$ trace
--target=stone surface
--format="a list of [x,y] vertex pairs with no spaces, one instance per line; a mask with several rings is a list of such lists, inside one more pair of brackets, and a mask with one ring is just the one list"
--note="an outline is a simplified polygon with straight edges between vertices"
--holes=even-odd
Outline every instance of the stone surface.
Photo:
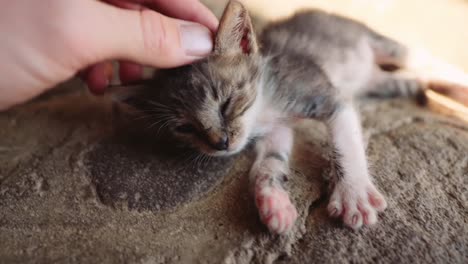
[[376,182],[388,199],[389,207],[376,226],[355,232],[326,217],[326,172],[329,167],[326,155],[328,145],[323,125],[315,122],[305,122],[297,127],[293,167],[289,188],[300,217],[292,233],[285,237],[270,236],[260,223],[247,188],[247,177],[253,154],[249,150],[231,159],[185,163],[170,151],[118,136],[119,132],[112,129],[109,104],[103,99],[92,98],[82,91],[73,92],[51,97],[0,114],[0,212],[0,262],[13,263],[61,262],[98,263],[246,263],[369,262],[464,263],[468,261],[467,201],[468,171],[468,126],[459,121],[431,113],[406,100],[374,101],[368,100],[361,103],[369,157]]
[[97,195],[104,204],[114,206],[124,205],[131,209],[157,211],[174,208],[178,205],[186,202],[209,190],[211,186],[215,185],[232,165],[233,158],[213,158],[203,157],[198,154],[181,150],[177,155],[172,155],[157,145],[149,146],[144,142],[136,143],[128,140],[123,142],[118,139],[97,143],[86,156],[84,163],[96,188]]
[[408,100],[364,100],[360,105],[372,174],[389,203],[388,209],[380,215],[378,225],[357,231],[346,228],[326,216],[328,162],[326,154],[329,146],[323,124],[311,121],[302,123],[297,126],[292,169],[288,186],[300,216],[292,232],[282,237],[270,235],[260,223],[248,191],[247,178],[253,155],[249,149],[232,159],[203,159],[181,150],[170,150],[144,138],[133,138],[113,125],[111,106],[105,98],[94,98],[86,93],[79,82],[64,83],[63,88],[27,104],[0,114],[0,263],[309,263],[468,263],[468,124],[430,112]]

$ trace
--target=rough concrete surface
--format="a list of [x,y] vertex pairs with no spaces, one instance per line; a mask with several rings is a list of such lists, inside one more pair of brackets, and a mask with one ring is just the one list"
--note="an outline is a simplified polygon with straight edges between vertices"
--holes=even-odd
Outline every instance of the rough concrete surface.
[[378,225],[354,232],[326,216],[328,163],[327,153],[329,146],[323,125],[312,121],[297,125],[292,170],[288,186],[300,216],[292,233],[282,237],[270,235],[260,223],[247,188],[248,171],[252,161],[252,150],[247,150],[233,158],[203,159],[183,150],[169,150],[167,145],[128,135],[114,126],[110,103],[106,99],[89,96],[76,80],[65,84],[56,92],[0,114],[0,263],[388,263],[468,263],[468,125],[457,120],[430,112],[408,100],[363,100],[360,105],[369,159],[376,183],[386,197],[390,207],[380,216]]

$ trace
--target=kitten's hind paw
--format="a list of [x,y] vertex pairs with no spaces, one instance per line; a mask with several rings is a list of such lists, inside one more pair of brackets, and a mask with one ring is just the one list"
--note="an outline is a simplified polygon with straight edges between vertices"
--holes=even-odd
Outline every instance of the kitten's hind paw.
[[286,191],[280,187],[272,186],[262,186],[257,188],[255,194],[256,205],[258,209],[261,221],[266,225],[271,232],[279,234],[287,233],[293,227],[298,215],[296,209],[293,204],[292,204]]
[[383,196],[371,182],[363,184],[353,184],[342,182],[338,182],[336,185],[327,208],[328,211],[331,217],[342,217],[344,224],[354,229],[358,229],[363,225],[371,225],[377,223],[377,212],[384,211],[387,206],[387,204]]

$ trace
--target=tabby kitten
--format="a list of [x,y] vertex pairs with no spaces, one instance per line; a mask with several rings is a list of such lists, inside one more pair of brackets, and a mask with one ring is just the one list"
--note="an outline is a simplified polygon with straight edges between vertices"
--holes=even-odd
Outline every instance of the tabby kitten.
[[246,9],[238,1],[230,1],[222,17],[216,38],[214,52],[210,57],[190,65],[158,72],[149,84],[132,90],[123,101],[137,109],[140,116],[150,113],[151,122],[160,124],[178,139],[211,156],[225,156],[240,152],[254,138],[257,156],[250,173],[250,181],[261,220],[272,232],[282,234],[291,229],[297,217],[297,212],[282,184],[284,176],[288,174],[290,153],[293,143],[292,122],[300,118],[311,118],[323,121],[327,126],[333,145],[334,188],[328,206],[328,213],[334,217],[340,217],[347,226],[355,228],[376,223],[377,213],[383,211],[387,205],[383,196],[374,185],[369,174],[358,113],[353,103],[353,98],[360,94],[368,93],[394,95],[415,93],[421,86],[416,80],[408,79],[381,70],[379,65],[388,64],[405,67],[406,49],[393,41],[352,20],[318,11],[301,12],[286,20],[270,24],[260,36],[261,51]]

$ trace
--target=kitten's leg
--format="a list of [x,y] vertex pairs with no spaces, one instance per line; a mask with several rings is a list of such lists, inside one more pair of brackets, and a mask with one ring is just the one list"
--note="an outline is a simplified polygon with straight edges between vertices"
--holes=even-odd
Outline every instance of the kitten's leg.
[[373,184],[368,171],[367,163],[358,114],[351,103],[345,103],[334,115],[328,122],[328,127],[331,133],[335,150],[333,158],[335,175],[334,189],[327,208],[330,215],[334,217],[342,217],[345,224],[355,229],[364,224],[368,225],[373,224],[377,221],[377,212],[385,209],[387,205],[384,198]]
[[287,176],[289,171],[289,166],[288,162],[293,142],[293,135],[292,131],[289,127],[279,126],[257,142],[256,146],[257,152],[257,157],[250,173],[250,180],[253,190],[255,198],[255,202],[262,222],[268,227],[271,232],[282,234],[290,230],[294,224],[297,217],[297,212],[286,191],[283,187],[283,183],[287,180]]
[[369,43],[374,52],[375,59],[376,65],[387,66],[392,66],[398,68],[403,68],[406,66],[406,62],[408,54],[408,49],[403,45],[387,37],[377,33],[373,31],[369,31]]
[[434,82],[438,85],[444,86],[448,89],[455,86],[468,88],[468,74],[457,67],[435,57],[425,50],[412,47],[408,48],[398,42],[377,33],[369,29],[368,36],[369,44],[373,50],[376,64],[385,69],[392,69],[385,66],[392,66],[397,69],[401,69],[408,73],[410,73],[423,83],[430,86]]
[[408,97],[413,97],[417,95],[426,88],[425,87],[424,83],[420,80],[408,74],[400,73],[395,73],[383,71],[376,67],[374,71],[373,78],[368,84],[362,91],[363,94],[374,97],[395,97],[399,96]]

